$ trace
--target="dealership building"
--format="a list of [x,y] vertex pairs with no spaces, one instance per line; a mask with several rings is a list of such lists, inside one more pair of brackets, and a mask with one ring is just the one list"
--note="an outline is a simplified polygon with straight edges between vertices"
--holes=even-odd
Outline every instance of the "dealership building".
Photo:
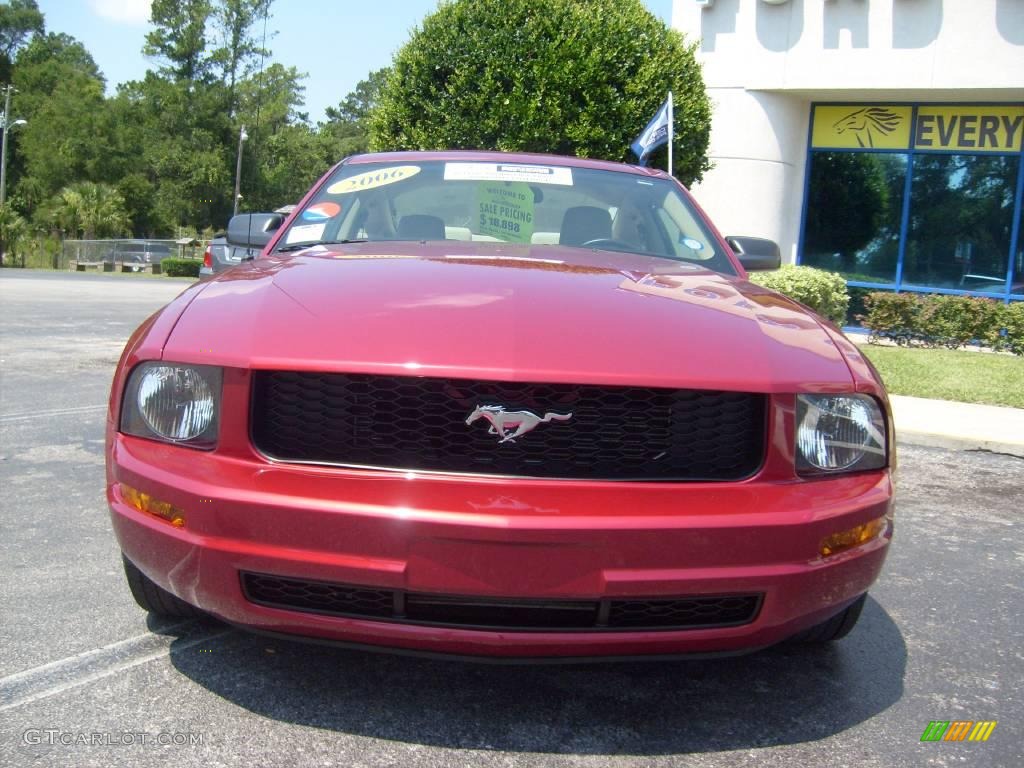
[[673,0],[673,26],[696,43],[714,113],[709,155],[714,167],[692,191],[725,234],[767,237],[780,243],[784,260],[841,272],[853,287],[977,295],[1024,301],[1024,0]]

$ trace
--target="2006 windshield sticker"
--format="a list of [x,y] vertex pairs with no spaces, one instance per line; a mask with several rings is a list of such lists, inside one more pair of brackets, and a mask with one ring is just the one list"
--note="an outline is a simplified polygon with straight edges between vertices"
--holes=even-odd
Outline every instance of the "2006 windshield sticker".
[[478,233],[495,237],[506,242],[530,243],[534,228],[534,195],[528,184],[522,182],[506,183],[497,182],[493,183],[484,182],[478,185],[477,196],[479,217],[478,222]]
[[419,166],[407,165],[370,171],[350,177],[332,184],[326,191],[330,194],[345,194],[367,190],[395,183],[411,177],[419,173],[421,169]]
[[445,165],[444,180],[449,181],[497,181],[520,182],[573,186],[572,169],[566,167],[497,163],[461,162],[450,162]]

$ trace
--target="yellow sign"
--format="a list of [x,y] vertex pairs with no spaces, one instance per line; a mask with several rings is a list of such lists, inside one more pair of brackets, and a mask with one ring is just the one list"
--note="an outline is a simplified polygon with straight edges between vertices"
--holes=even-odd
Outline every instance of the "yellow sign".
[[815,107],[811,143],[814,149],[904,149],[950,151],[1011,153],[1020,151],[1024,140],[1024,105],[977,105],[955,106],[935,105],[918,107],[915,121],[912,107],[892,105],[826,105]]
[[911,106],[867,105],[815,106],[812,139],[812,148],[846,148],[905,149],[909,147],[912,110]]
[[951,107],[919,106],[914,133],[914,148],[918,150],[958,150],[974,152],[1015,152],[1020,151],[1024,134],[1024,106],[982,106],[973,105]]
[[477,194],[479,219],[478,233],[495,237],[506,242],[523,243],[530,243],[534,227],[534,194],[529,185],[523,182],[480,182]]
[[397,182],[417,174],[421,169],[417,166],[407,165],[375,170],[356,175],[332,184],[327,190],[328,194],[344,194],[372,189]]

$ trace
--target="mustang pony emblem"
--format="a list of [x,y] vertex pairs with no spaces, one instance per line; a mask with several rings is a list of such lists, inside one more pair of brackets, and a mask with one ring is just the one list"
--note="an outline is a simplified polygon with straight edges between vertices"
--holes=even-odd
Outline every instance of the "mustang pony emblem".
[[874,147],[874,133],[884,136],[894,131],[902,121],[902,117],[888,109],[877,107],[868,107],[857,110],[842,118],[834,124],[833,128],[837,134],[841,134],[847,130],[853,132],[860,147]]
[[[572,412],[566,415],[548,412],[542,417],[528,411],[505,411],[504,406],[485,405],[476,407],[465,422],[468,426],[480,418],[485,418],[490,425],[487,433],[500,435],[499,444],[506,442],[515,442],[515,438],[533,430],[541,423],[553,421],[568,421],[572,416]],[[512,428],[516,431],[509,433]]]

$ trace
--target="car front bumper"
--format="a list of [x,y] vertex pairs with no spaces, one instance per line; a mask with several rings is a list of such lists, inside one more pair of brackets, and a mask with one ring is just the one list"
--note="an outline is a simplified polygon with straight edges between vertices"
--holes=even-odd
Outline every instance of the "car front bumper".
[[[109,445],[107,491],[115,531],[125,555],[158,585],[221,619],[257,630],[400,649],[464,655],[511,657],[637,656],[741,652],[771,645],[828,618],[869,589],[882,567],[892,532],[825,560],[817,552],[824,537],[892,513],[892,484],[888,470],[815,481],[716,483],[623,483],[474,478],[277,465],[262,459],[197,452],[115,433]],[[257,604],[245,596],[242,573],[384,589],[413,594],[558,601],[754,594],[761,596],[756,616],[744,625],[680,629],[525,631],[503,628],[468,628],[324,614]],[[181,508],[185,522],[181,528],[136,509],[122,499],[121,482]]]

